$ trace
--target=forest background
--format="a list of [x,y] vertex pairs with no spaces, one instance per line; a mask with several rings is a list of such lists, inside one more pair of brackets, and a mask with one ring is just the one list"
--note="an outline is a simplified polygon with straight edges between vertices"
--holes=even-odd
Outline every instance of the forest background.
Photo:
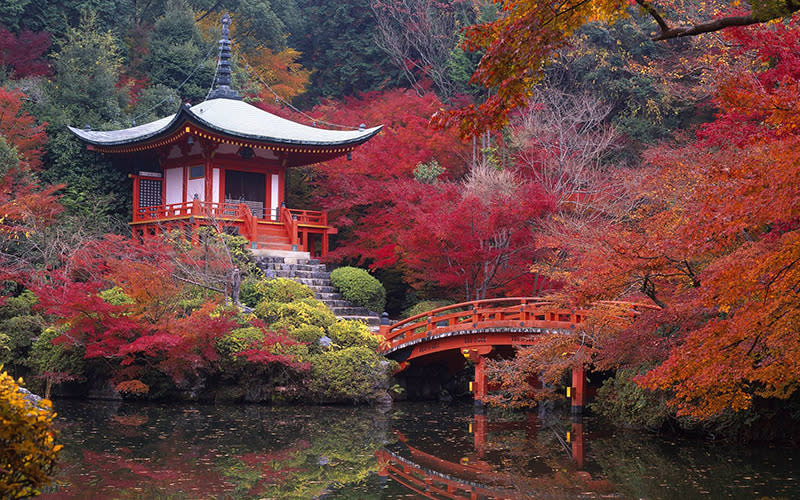
[[[654,428],[710,426],[730,432],[767,428],[764,422],[797,421],[800,350],[800,208],[798,188],[799,28],[795,2],[596,1],[592,2],[367,1],[329,2],[246,0],[14,1],[1,12],[0,164],[3,301],[0,307],[2,353],[9,368],[57,383],[86,377],[86,362],[133,396],[172,383],[187,389],[227,372],[233,380],[248,372],[240,363],[255,363],[274,379],[271,395],[279,394],[292,373],[314,371],[308,346],[331,331],[331,318],[270,328],[287,316],[272,306],[257,324],[220,308],[220,298],[206,292],[224,281],[226,266],[247,256],[231,242],[195,249],[174,241],[154,249],[126,240],[131,209],[129,171],[85,149],[65,128],[69,125],[101,130],[127,127],[172,114],[182,102],[201,102],[212,85],[220,16],[229,11],[233,19],[235,87],[257,106],[293,120],[320,125],[385,124],[384,132],[347,159],[291,171],[288,206],[329,210],[340,232],[330,262],[368,266],[388,289],[388,312],[494,296],[551,294],[557,301],[579,307],[601,300],[636,300],[658,307],[625,322],[614,308],[602,309],[572,337],[550,337],[493,368],[503,385],[498,404],[529,404],[522,381],[532,372],[555,382],[576,363],[613,375],[602,389],[598,410],[631,424]],[[341,335],[342,350],[371,343],[351,333]],[[244,328],[224,353],[219,341]],[[360,351],[357,358],[373,368],[379,360]]]

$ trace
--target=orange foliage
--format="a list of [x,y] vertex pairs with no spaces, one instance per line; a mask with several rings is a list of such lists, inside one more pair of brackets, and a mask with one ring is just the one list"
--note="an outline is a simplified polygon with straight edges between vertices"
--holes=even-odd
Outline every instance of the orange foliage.
[[149,386],[140,381],[141,380],[129,380],[118,383],[115,388],[118,392],[136,395],[146,395],[149,391]]
[[[288,100],[305,92],[309,82],[311,71],[304,69],[298,61],[300,52],[290,47],[276,53],[268,48],[259,48],[248,60],[252,71],[262,80],[271,87],[273,91],[283,98]],[[259,97],[263,100],[274,100],[274,94],[263,87],[259,92]],[[257,86],[262,87],[261,82],[256,82]]]

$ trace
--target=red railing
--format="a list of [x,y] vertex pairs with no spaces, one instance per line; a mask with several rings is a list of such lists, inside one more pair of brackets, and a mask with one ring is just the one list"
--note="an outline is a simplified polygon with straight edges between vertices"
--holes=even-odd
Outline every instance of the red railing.
[[298,225],[312,225],[327,226],[327,212],[306,210],[288,209],[287,210],[297,222]]
[[[246,205],[239,203],[225,203],[205,202],[196,200],[186,202],[147,207],[136,207],[133,216],[134,222],[147,221],[155,221],[162,219],[190,216],[201,216],[234,219],[241,219],[241,207]],[[295,220],[294,225],[312,225],[327,226],[327,213],[320,211],[289,209],[281,208],[278,220],[283,220],[282,214],[286,214],[285,220]],[[262,219],[258,216],[252,216],[257,219]]]
[[203,202],[194,199],[193,201],[149,207],[137,207],[133,215],[133,222],[152,221],[191,216],[202,216],[223,219],[240,219],[240,204],[225,203]]
[[[389,326],[381,326],[381,334],[385,340],[382,346],[384,352],[392,351],[402,345],[419,341],[439,332],[488,328],[494,326],[533,327],[559,329],[571,329],[584,320],[588,312],[556,308],[554,303],[546,299],[537,297],[515,297],[509,298],[489,299],[456,304],[431,310],[414,316]],[[622,302],[600,302],[596,305],[623,307],[631,314],[637,314],[640,308],[658,308],[651,305]]]

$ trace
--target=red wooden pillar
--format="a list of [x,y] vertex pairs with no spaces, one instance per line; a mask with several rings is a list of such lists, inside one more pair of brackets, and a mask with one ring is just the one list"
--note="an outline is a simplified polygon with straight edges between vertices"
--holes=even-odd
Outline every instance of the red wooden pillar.
[[583,469],[584,459],[584,448],[583,421],[577,421],[572,423],[571,441],[572,459],[579,469]]
[[486,414],[480,413],[475,413],[472,428],[474,440],[474,447],[479,458],[483,458],[485,454],[488,437],[488,418]]
[[476,406],[483,407],[485,398],[488,394],[488,376],[486,372],[486,357],[492,350],[492,346],[481,346],[481,347],[461,350],[463,355],[475,363],[475,376],[472,385],[472,389]]
[[572,413],[579,414],[583,412],[586,401],[586,377],[584,368],[582,366],[572,369],[571,403],[571,409]]
[[488,376],[486,373],[486,360],[485,356],[479,355],[475,367],[474,394],[475,404],[482,404],[488,394]]

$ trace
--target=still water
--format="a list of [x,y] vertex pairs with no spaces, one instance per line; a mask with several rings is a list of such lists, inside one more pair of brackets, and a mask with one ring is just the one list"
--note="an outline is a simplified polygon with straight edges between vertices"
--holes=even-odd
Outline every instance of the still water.
[[55,482],[41,498],[301,498],[393,499],[422,498],[678,498],[800,498],[800,452],[786,447],[725,446],[705,441],[677,440],[610,429],[595,419],[578,420],[553,412],[475,414],[471,406],[444,406],[432,403],[397,404],[387,412],[369,408],[166,405],[74,401],[55,401],[64,449]]

